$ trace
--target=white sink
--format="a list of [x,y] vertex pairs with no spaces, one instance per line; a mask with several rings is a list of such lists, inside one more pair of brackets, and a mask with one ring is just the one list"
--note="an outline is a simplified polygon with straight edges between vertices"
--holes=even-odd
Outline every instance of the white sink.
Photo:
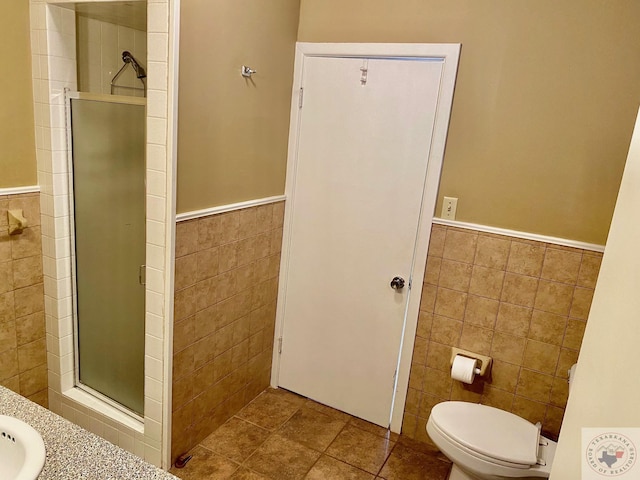
[[0,480],[36,480],[44,465],[46,452],[43,440],[39,433],[29,425],[22,421],[13,417],[0,415]]

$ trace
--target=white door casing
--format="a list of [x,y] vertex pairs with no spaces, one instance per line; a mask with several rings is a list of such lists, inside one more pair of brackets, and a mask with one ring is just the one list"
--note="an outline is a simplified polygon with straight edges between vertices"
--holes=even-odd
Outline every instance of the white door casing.
[[[406,394],[431,223],[434,211],[460,45],[309,44],[299,43],[297,47],[286,188],[287,199],[276,329],[276,340],[285,332],[283,361],[275,348],[272,382],[385,426],[393,403],[391,429],[400,432]],[[399,293],[391,289],[388,282],[397,275],[415,283],[412,296],[407,287]],[[324,131],[333,121],[340,124],[332,139],[314,136],[314,131]],[[376,134],[360,144],[354,141],[360,127]],[[320,313],[331,297],[331,307],[342,313],[336,317]],[[315,254],[316,250],[332,257],[332,263]],[[376,225],[377,217],[387,218],[390,224]],[[349,123],[350,112],[359,112],[355,122]],[[302,117],[299,106],[303,99],[306,116]],[[362,379],[367,380],[357,386],[358,394],[351,387]],[[355,316],[363,317],[365,322],[353,323]],[[303,81],[306,97],[300,98]],[[366,299],[380,299],[376,306]],[[366,166],[375,163],[375,173]],[[329,169],[323,162],[333,162]],[[393,398],[394,377],[397,382]]]

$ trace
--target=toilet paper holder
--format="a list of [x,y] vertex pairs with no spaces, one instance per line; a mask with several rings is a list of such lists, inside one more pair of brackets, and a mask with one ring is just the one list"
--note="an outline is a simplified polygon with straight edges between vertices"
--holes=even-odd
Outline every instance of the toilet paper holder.
[[8,231],[9,235],[16,235],[22,233],[25,228],[27,227],[28,223],[27,219],[24,217],[22,209],[15,209],[11,210],[7,210]]
[[457,348],[453,347],[450,362],[451,367],[456,356],[459,355],[475,359],[478,361],[476,368],[480,370],[477,375],[484,377],[488,372],[492,363],[492,357],[482,355]]

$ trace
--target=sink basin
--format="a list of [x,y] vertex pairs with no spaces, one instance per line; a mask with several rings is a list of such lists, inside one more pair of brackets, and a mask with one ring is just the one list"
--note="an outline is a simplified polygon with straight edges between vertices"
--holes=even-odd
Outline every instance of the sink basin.
[[39,433],[29,425],[22,421],[13,417],[0,415],[0,479],[7,480],[36,480],[44,465],[46,452],[43,440]]

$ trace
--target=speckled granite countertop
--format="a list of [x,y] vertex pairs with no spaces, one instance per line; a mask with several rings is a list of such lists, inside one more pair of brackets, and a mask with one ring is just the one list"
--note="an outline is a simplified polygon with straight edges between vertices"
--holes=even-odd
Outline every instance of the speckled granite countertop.
[[39,432],[43,438],[46,449],[46,461],[38,480],[69,480],[73,479],[110,480],[138,479],[151,480],[176,480],[176,477],[148,463],[136,456],[116,446],[96,435],[68,421],[48,410],[0,386],[0,414],[11,416],[23,420]]

